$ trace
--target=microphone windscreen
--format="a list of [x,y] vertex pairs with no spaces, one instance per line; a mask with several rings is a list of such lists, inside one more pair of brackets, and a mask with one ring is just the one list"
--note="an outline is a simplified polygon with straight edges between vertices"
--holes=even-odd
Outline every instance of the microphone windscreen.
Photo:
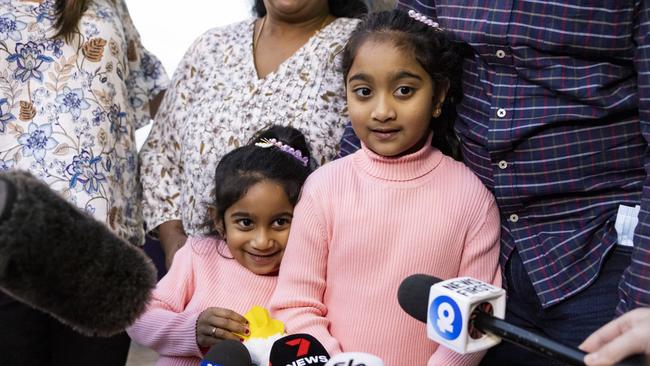
[[240,342],[228,339],[226,340],[221,340],[211,347],[201,362],[199,366],[251,366],[252,362],[251,357],[246,347]]
[[8,219],[11,215],[15,199],[16,194],[15,189],[13,184],[8,181],[4,180],[0,180],[0,223],[1,223]]
[[401,307],[407,314],[420,321],[425,323],[427,322],[428,300],[431,286],[441,281],[441,279],[431,276],[423,274],[414,274],[403,280],[398,289],[398,301]]
[[343,352],[345,353],[340,353],[332,357],[324,366],[384,366],[384,362],[378,357],[374,355],[366,353],[360,352]]
[[295,364],[315,366],[322,366],[326,364],[329,359],[329,354],[324,347],[319,341],[309,334],[298,333],[283,337],[274,342],[271,351],[269,361],[271,366],[283,366]]
[[0,174],[0,188],[9,199],[0,216],[4,217],[0,223],[0,289],[18,300],[47,313],[81,333],[88,335],[109,336],[123,331],[143,312],[156,283],[155,270],[151,261],[142,251],[113,234],[105,225],[70,204],[38,179],[26,172],[13,171]]

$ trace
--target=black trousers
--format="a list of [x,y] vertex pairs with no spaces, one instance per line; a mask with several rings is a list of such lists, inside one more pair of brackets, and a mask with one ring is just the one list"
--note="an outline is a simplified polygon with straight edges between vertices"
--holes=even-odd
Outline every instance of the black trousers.
[[0,291],[0,365],[7,366],[74,366],[78,365],[109,366],[125,366],[131,340],[125,332],[109,338],[83,336],[50,316],[23,304],[17,301]]
[[[561,302],[546,309],[542,307],[520,257],[516,250],[507,263],[504,271],[508,286],[508,294],[506,306],[506,320],[520,327],[546,336],[567,346],[576,347],[593,332],[615,317],[615,309],[618,303],[618,285],[623,273],[631,261],[631,248],[623,247],[616,245],[605,260],[596,281],[581,292]],[[506,342],[501,342],[499,345],[489,350],[482,361],[481,366],[508,366],[512,365],[539,366],[559,366],[564,365]]]

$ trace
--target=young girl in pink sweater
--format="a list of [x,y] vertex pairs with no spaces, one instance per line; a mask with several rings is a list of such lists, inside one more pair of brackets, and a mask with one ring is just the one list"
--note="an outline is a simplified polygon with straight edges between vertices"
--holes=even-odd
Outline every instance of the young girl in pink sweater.
[[204,237],[189,237],[186,244],[176,253],[170,271],[159,281],[147,310],[127,331],[133,340],[158,352],[160,357],[156,365],[175,366],[197,366],[205,351],[221,339],[241,339],[235,333],[247,335],[249,331],[247,321],[242,315],[254,305],[266,307],[276,284],[278,270],[287,242],[294,209],[301,188],[310,171],[309,152],[303,134],[292,128],[275,126],[262,133],[250,144],[226,154],[216,167],[213,217],[209,220],[215,235]]
[[442,31],[430,20],[398,11],[370,14],[354,32],[344,52],[343,63],[349,112],[354,130],[362,142],[362,150],[321,167],[308,178],[295,211],[293,226],[281,268],[278,283],[270,304],[273,315],[285,322],[287,333],[310,333],[323,343],[330,353],[357,351],[378,355],[388,365],[470,365],[478,363],[483,354],[459,355],[427,339],[425,326],[400,309],[396,294],[403,278],[415,273],[426,273],[444,279],[462,276],[470,276],[499,286],[501,277],[498,267],[500,217],[493,196],[467,167],[450,157],[457,147],[452,126],[455,116],[455,104],[460,98],[460,60]]

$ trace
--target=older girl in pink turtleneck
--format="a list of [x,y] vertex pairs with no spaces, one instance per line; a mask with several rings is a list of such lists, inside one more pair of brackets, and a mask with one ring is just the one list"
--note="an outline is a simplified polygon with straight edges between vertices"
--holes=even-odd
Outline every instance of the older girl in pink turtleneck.
[[354,32],[344,52],[344,71],[350,116],[355,132],[362,142],[363,148],[354,154],[324,166],[308,178],[295,211],[293,225],[281,267],[277,286],[270,303],[272,313],[285,322],[288,333],[310,333],[322,342],[331,353],[358,351],[378,355],[388,365],[472,365],[478,363],[483,354],[459,355],[429,340],[424,325],[400,310],[396,294],[401,280],[414,273],[426,273],[443,279],[461,276],[470,276],[499,286],[501,281],[498,265],[499,239],[499,215],[493,196],[467,167],[451,158],[457,146],[452,126],[455,118],[455,104],[460,98],[460,60],[442,31],[431,22],[423,22],[399,11],[371,14]]

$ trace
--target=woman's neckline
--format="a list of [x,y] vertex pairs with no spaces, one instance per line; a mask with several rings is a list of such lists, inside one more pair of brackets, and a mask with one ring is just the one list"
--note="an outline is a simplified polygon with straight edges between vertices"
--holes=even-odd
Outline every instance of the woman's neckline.
[[250,62],[249,62],[254,78],[256,82],[263,82],[272,78],[282,70],[294,59],[305,52],[319,37],[342,18],[335,18],[322,26],[311,35],[308,40],[304,43],[292,54],[284,60],[272,71],[267,74],[263,77],[260,77],[257,68],[255,58],[254,39],[255,41],[255,25],[257,18],[252,18],[249,24],[249,29],[250,35],[248,38],[248,43],[247,47],[250,57]]

